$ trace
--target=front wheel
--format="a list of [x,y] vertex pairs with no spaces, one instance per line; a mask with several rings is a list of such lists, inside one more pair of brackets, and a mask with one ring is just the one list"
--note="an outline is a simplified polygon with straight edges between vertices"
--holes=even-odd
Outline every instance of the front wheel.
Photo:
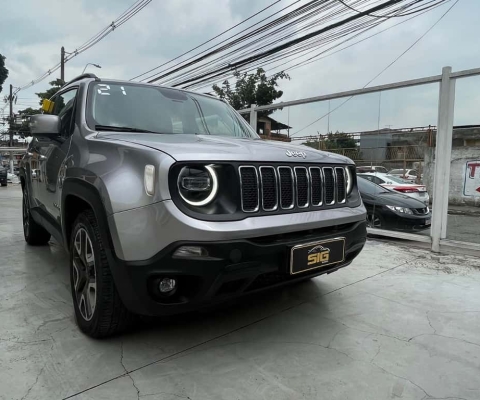
[[374,214],[368,214],[367,217],[367,227],[372,228],[382,229],[384,224],[383,221],[382,217],[378,214],[376,213],[372,213]]
[[82,331],[89,336],[96,338],[106,337],[123,331],[129,326],[133,316],[124,306],[116,289],[107,259],[99,228],[93,211],[87,210],[79,215],[75,221],[71,237],[70,250],[70,272],[71,288],[77,324]]

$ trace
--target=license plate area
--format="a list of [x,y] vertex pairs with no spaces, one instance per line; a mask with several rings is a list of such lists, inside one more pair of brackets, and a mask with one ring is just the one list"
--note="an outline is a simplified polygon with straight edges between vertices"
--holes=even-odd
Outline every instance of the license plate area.
[[320,268],[345,261],[345,238],[341,237],[337,238],[303,244],[292,247],[290,258],[290,274],[293,275],[303,272]]

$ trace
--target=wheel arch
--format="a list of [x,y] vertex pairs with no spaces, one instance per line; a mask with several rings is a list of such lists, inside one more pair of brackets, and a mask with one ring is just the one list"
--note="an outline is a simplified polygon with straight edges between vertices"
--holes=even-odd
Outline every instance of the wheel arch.
[[101,231],[103,243],[109,250],[113,248],[108,222],[106,207],[97,189],[92,185],[84,181],[76,179],[68,179],[64,181],[62,191],[61,215],[62,223],[62,234],[64,239],[65,247],[69,250],[72,228],[76,218],[80,213],[86,209],[91,209],[94,213]]

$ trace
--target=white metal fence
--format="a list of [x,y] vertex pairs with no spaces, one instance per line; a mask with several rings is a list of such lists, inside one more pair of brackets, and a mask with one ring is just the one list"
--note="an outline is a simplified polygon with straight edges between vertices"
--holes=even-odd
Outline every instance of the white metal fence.
[[[452,149],[452,136],[454,115],[455,93],[455,83],[459,79],[480,75],[480,68],[452,72],[452,68],[447,66],[442,69],[442,73],[438,75],[366,88],[335,93],[290,101],[276,103],[271,105],[261,106],[240,110],[240,114],[249,114],[252,127],[256,130],[257,118],[257,113],[261,111],[277,109],[305,104],[345,98],[373,93],[389,91],[396,89],[439,83],[437,138],[435,153],[435,167],[434,174],[432,214],[432,224],[430,236],[420,236],[412,233],[391,231],[369,228],[369,233],[390,237],[431,243],[432,250],[438,252],[442,250],[449,251],[458,251],[465,253],[480,254],[480,244],[447,240],[448,199],[450,175],[450,165]],[[477,232],[480,236],[480,225]]]

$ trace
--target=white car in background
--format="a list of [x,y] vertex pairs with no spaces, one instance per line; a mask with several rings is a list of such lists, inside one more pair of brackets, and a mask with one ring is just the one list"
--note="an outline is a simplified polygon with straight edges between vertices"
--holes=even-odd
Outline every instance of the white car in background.
[[[388,175],[392,175],[413,183],[417,180],[418,174],[417,170],[413,169],[393,169],[388,172]],[[423,173],[420,178],[423,179]]]
[[393,190],[404,194],[408,196],[416,199],[422,202],[428,206],[430,198],[425,186],[411,183],[404,180],[398,177],[388,174],[375,172],[373,173],[361,173],[357,174],[357,175],[369,180],[390,190]]
[[13,183],[17,182],[18,179],[16,175],[10,172],[7,172],[7,182]]

